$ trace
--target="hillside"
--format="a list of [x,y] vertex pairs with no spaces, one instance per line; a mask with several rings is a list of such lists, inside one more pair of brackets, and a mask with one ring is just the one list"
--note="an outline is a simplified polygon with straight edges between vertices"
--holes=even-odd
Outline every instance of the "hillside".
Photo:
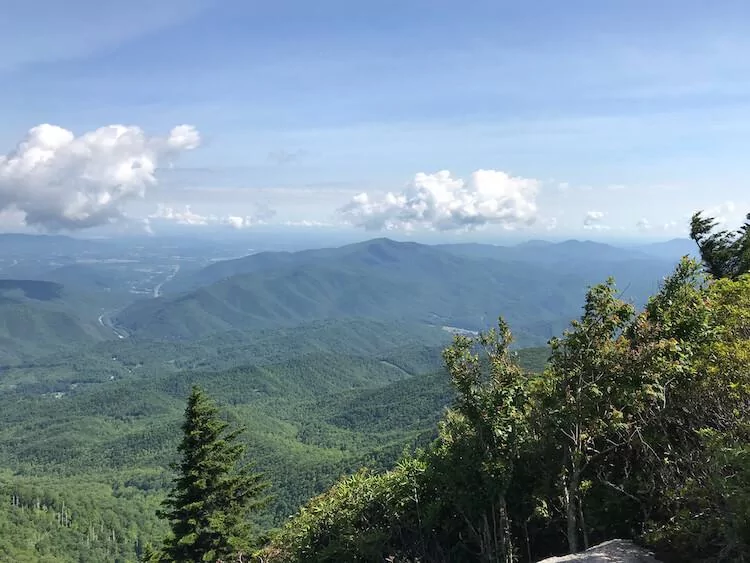
[[70,346],[102,340],[106,337],[91,317],[81,313],[82,307],[80,296],[70,295],[61,284],[35,280],[0,280],[0,363],[8,363],[34,355],[49,353],[54,349],[61,346]]
[[[84,351],[51,357],[32,365],[8,369],[0,380],[0,406],[6,423],[0,431],[0,454],[4,467],[16,473],[4,482],[22,484],[21,490],[42,491],[73,508],[84,533],[91,521],[123,529],[137,520],[141,534],[157,524],[152,513],[169,480],[166,464],[172,460],[184,398],[192,383],[198,382],[229,407],[230,419],[246,424],[252,459],[274,478],[274,500],[264,526],[287,517],[308,497],[323,490],[339,476],[364,465],[387,468],[408,444],[424,444],[435,435],[434,426],[454,394],[440,365],[440,350],[451,338],[440,329],[357,320],[320,322],[287,330],[239,333],[192,343],[141,344],[133,340],[105,342]],[[520,352],[522,363],[537,371],[546,354],[542,349]],[[116,547],[124,553],[132,553],[132,536],[124,535]],[[148,505],[146,521],[133,516]],[[46,525],[41,516],[27,527]],[[75,529],[64,533],[77,538]]]
[[[38,557],[45,553],[59,561],[101,561],[120,553],[123,560],[131,561],[139,537],[155,538],[164,533],[153,513],[169,482],[168,462],[173,459],[184,398],[192,383],[199,382],[229,407],[230,420],[243,422],[253,461],[274,477],[274,500],[263,520],[265,527],[290,515],[305,499],[323,490],[337,478],[365,464],[386,469],[409,444],[425,444],[434,434],[434,425],[453,395],[441,365],[440,352],[451,336],[440,328],[361,320],[325,321],[282,330],[235,332],[188,343],[148,343],[132,339],[104,342],[64,354],[55,354],[0,374],[0,409],[5,415],[0,433],[0,492],[19,491],[23,499],[48,498],[57,511],[68,506],[75,526],[60,529],[41,511],[16,515],[4,504],[0,511],[0,526],[20,543],[35,530],[45,533],[32,552]],[[118,529],[117,542],[87,541],[90,526]],[[524,361],[537,369],[544,351],[521,352]],[[16,518],[17,527],[2,527],[5,518]],[[54,546],[65,543],[65,551],[53,556]]]
[[[195,274],[193,281],[221,280],[180,295],[138,302],[120,312],[115,320],[130,332],[144,338],[191,339],[226,330],[283,327],[319,319],[360,317],[426,323],[475,330],[491,326],[498,310],[516,327],[519,340],[523,345],[541,345],[577,314],[587,286],[601,281],[610,275],[616,276],[628,299],[641,303],[673,265],[670,261],[636,257],[617,249],[611,252],[626,254],[616,261],[573,259],[550,250],[550,258],[540,264],[527,260],[503,260],[485,257],[465,256],[460,247],[440,247],[376,239],[339,248],[291,253],[263,253],[213,265]],[[583,257],[591,253],[585,249],[576,251]]]

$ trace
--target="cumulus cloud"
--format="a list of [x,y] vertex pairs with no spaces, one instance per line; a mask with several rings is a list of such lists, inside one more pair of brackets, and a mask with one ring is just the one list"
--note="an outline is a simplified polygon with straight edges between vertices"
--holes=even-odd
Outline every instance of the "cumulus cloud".
[[395,229],[411,230],[421,228],[443,231],[454,230],[467,230],[490,224],[497,224],[512,228],[533,223],[537,213],[536,198],[539,188],[538,180],[513,177],[501,171],[491,170],[476,170],[467,181],[453,177],[449,171],[445,170],[432,174],[418,173],[410,183],[399,193],[388,192],[383,198],[374,198],[365,192],[356,196],[339,211],[346,222],[370,230]]
[[652,226],[648,219],[644,218],[642,218],[636,223],[637,228],[641,231],[646,231],[651,230]]
[[155,171],[160,163],[169,162],[181,152],[194,149],[200,144],[200,136],[194,127],[187,125],[176,126],[166,137],[150,137],[140,127],[119,125],[106,126],[77,137],[69,130],[48,123],[33,127],[11,153],[0,156],[0,211],[13,210],[24,213],[24,222],[51,231],[80,229],[113,222],[123,218],[123,207],[128,201],[143,197],[148,188],[156,184]]
[[605,216],[605,213],[601,211],[588,211],[584,218],[583,225],[584,229],[591,230],[601,230],[608,229],[608,226],[602,224],[602,221]]

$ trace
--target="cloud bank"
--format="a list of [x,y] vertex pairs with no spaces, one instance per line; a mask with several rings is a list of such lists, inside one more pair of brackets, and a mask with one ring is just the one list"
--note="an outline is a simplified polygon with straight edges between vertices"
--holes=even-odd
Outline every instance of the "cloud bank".
[[148,216],[148,220],[170,222],[185,226],[225,225],[237,229],[242,229],[263,224],[275,215],[275,211],[264,205],[254,206],[251,214],[245,215],[218,215],[212,214],[202,215],[193,211],[190,205],[185,205],[182,210],[172,207],[158,204],[156,212]]
[[476,170],[467,181],[453,177],[449,171],[444,170],[433,174],[418,173],[410,184],[400,193],[389,192],[382,198],[376,199],[364,192],[356,196],[339,211],[346,223],[369,230],[395,229],[410,230],[421,228],[441,231],[460,230],[469,230],[489,224],[496,224],[511,228],[533,224],[536,218],[537,212],[536,198],[539,188],[538,180],[513,177],[502,171],[490,170]]
[[149,220],[153,219],[174,222],[181,225],[187,225],[194,226],[207,225],[215,219],[210,216],[204,216],[193,212],[190,205],[185,205],[182,211],[177,209],[159,204],[155,213],[148,216]]
[[42,124],[31,129],[13,152],[0,156],[0,211],[16,211],[24,214],[24,223],[50,231],[81,229],[114,222],[123,218],[123,205],[131,200],[143,197],[149,187],[156,184],[155,172],[160,162],[169,162],[181,152],[194,149],[200,145],[200,136],[196,129],[188,124],[174,127],[166,137],[148,137],[140,127],[119,125],[106,126],[77,137],[71,131],[49,124]]

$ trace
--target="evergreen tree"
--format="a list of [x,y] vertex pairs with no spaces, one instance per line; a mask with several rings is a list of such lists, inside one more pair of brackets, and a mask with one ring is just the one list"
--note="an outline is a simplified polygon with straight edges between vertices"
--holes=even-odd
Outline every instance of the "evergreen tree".
[[149,542],[144,546],[143,553],[139,557],[139,563],[157,563],[159,559],[158,558],[158,554]]
[[716,278],[724,278],[737,279],[740,275],[750,272],[750,214],[746,216],[746,221],[738,231],[715,230],[718,223],[711,217],[703,217],[700,212],[693,215],[691,222],[691,229],[690,236],[697,244],[707,272]]
[[164,502],[164,510],[158,515],[168,520],[172,530],[163,547],[163,561],[214,561],[244,552],[251,548],[249,515],[267,502],[262,493],[268,485],[259,473],[253,472],[250,465],[240,463],[246,447],[236,441],[241,430],[230,430],[228,423],[220,419],[217,407],[199,387],[193,387],[185,413],[185,419],[182,426],[183,438],[178,448],[182,458],[175,468],[178,472],[171,493]]

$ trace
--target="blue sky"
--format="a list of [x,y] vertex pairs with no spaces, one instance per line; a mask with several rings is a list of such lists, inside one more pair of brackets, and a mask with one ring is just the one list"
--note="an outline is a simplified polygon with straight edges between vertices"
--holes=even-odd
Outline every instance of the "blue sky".
[[[506,235],[669,238],[685,234],[687,217],[696,209],[708,209],[735,225],[750,208],[748,184],[750,116],[750,3],[737,1],[475,1],[231,1],[175,0],[114,2],[37,0],[7,6],[0,24],[0,155],[6,155],[5,185],[0,167],[0,229],[88,229],[102,221],[154,230],[176,223],[198,229],[212,223],[248,229],[259,223],[421,231],[430,228],[456,233],[480,226],[473,236],[501,239]],[[139,128],[148,136],[167,136],[175,125],[190,124],[200,134],[200,146],[147,153],[156,164],[152,182],[138,178],[115,198],[108,178],[99,186],[86,174],[87,191],[81,196],[81,173],[122,157],[122,153],[92,151],[85,164],[58,151],[53,168],[33,176],[8,176],[17,147],[39,124],[55,124],[77,137],[115,123]],[[475,176],[477,170],[502,171],[501,175]],[[48,219],[58,212],[66,221]]]

